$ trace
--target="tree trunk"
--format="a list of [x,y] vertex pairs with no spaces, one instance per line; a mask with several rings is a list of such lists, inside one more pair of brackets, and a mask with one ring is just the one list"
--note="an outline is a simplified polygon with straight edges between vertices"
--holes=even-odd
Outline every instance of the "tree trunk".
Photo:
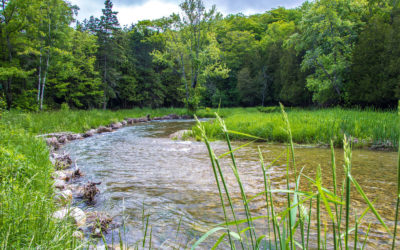
[[46,68],[45,70],[43,79],[42,84],[41,91],[40,106],[40,110],[43,110],[43,103],[45,87],[47,75],[49,66],[50,54],[50,50],[48,50],[48,53],[46,61]]
[[38,76],[38,90],[37,99],[38,105],[40,101],[41,89],[41,82],[42,78],[41,74],[42,66],[42,47],[40,50],[39,70],[37,71],[39,71]]
[[107,95],[107,56],[105,56],[104,59],[104,81],[103,79],[104,85],[104,97],[103,106],[103,110],[106,110],[107,106],[107,98],[108,100]]
[[184,81],[186,93],[186,105],[188,109],[189,107],[189,92],[188,85],[186,79],[185,67],[184,65],[183,56],[181,53],[181,57],[182,73],[182,80]]

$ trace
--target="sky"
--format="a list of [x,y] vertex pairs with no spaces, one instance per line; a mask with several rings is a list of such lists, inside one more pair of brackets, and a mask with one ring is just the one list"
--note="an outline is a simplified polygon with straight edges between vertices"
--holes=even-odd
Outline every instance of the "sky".
[[[150,20],[160,18],[164,16],[168,16],[173,13],[179,13],[180,11],[179,4],[184,0],[112,0],[114,5],[113,10],[118,12],[118,17],[119,21],[122,26],[131,24],[141,20],[150,19]],[[305,0],[222,0],[203,0],[208,10],[214,3],[218,11],[225,15],[230,14],[242,13],[246,15],[264,12],[280,6],[291,8],[299,6]],[[91,16],[100,17],[102,14],[102,10],[104,7],[104,0],[67,0],[75,5],[78,5],[80,9],[77,19],[82,20]]]

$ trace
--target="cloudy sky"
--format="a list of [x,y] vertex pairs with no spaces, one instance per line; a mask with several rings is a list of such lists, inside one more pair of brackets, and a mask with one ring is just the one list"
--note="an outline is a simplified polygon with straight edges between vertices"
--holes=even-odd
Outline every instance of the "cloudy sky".
[[[118,17],[121,25],[128,25],[135,23],[139,20],[150,19],[154,19],[169,15],[174,12],[179,13],[179,3],[184,0],[113,0],[114,6],[114,10],[119,12]],[[217,7],[217,10],[225,15],[233,13],[242,13],[247,15],[257,13],[262,13],[273,8],[280,6],[290,8],[299,6],[305,0],[203,0],[205,4],[209,9],[214,3]],[[80,8],[78,20],[82,20],[91,16],[99,17],[102,13],[101,11],[104,6],[104,0],[68,0],[73,4],[78,5]]]

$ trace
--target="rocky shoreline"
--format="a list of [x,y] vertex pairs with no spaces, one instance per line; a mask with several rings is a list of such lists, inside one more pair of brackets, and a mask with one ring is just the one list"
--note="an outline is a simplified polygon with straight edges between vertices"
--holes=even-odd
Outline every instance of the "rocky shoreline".
[[101,126],[96,129],[91,129],[83,133],[63,132],[39,135],[36,137],[44,138],[50,150],[50,159],[55,169],[53,175],[55,192],[54,201],[60,208],[53,215],[53,217],[62,220],[67,218],[72,219],[78,230],[74,232],[73,237],[84,239],[84,232],[89,232],[89,236],[94,237],[100,237],[108,231],[113,224],[112,219],[108,214],[101,212],[85,212],[80,208],[71,206],[74,199],[80,199],[88,203],[94,202],[99,191],[97,187],[100,183],[89,182],[83,185],[73,184],[74,180],[84,175],[77,165],[76,161],[73,161],[68,153],[59,153],[58,150],[64,145],[71,141],[80,140],[91,137],[97,134],[108,133],[115,131],[126,126],[153,121],[187,119],[191,119],[194,117],[185,115],[181,116],[174,114],[164,116],[151,118],[150,115],[140,118],[125,118],[124,121],[112,123],[107,126]]

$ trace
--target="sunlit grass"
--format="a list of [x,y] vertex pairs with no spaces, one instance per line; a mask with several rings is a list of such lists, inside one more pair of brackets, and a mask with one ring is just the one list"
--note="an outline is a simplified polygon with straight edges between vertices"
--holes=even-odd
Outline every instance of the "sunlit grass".
[[[398,118],[396,112],[367,110],[349,110],[338,108],[333,108],[329,109],[309,110],[294,109],[287,113],[291,126],[293,142],[301,144],[320,144],[329,145],[332,139],[335,146],[339,147],[343,145],[343,140],[345,135],[352,138],[353,146],[360,147],[376,145],[383,145],[387,148],[398,148],[398,142],[399,132],[398,125]],[[272,142],[287,142],[288,136],[285,130],[285,122],[281,114],[276,112],[270,113],[266,113],[260,112],[256,109],[222,109],[218,112],[224,119],[227,129],[256,136]],[[225,139],[224,135],[218,128],[218,124],[212,121],[204,123],[204,128],[209,139]],[[247,137],[235,134],[230,136],[233,139],[245,139]],[[196,128],[194,128],[195,133],[196,135]]]

